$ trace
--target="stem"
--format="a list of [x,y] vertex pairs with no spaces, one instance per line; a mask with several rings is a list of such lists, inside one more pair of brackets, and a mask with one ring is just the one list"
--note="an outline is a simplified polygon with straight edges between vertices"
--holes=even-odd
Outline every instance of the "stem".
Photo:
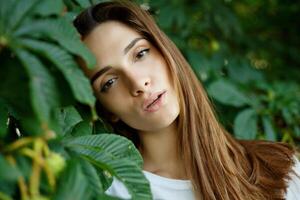
[[13,151],[19,148],[29,144],[30,143],[34,141],[34,138],[28,137],[20,139],[19,139],[7,146],[4,150],[4,152],[8,152]]
[[42,151],[43,143],[42,139],[38,138],[34,141],[34,148],[35,156],[33,160],[32,172],[30,178],[29,188],[31,196],[34,197],[39,195],[40,176],[41,174],[41,166],[39,162],[39,160],[42,160]]
[[[40,157],[36,155],[36,152],[31,149],[27,148],[23,148],[20,152],[22,154],[26,156],[27,156],[33,160],[35,160],[44,170],[46,174],[50,187],[54,190],[56,184],[55,179],[55,177],[52,171],[47,164],[44,159],[45,158]],[[44,152],[45,157],[49,156],[50,152],[48,145],[45,143],[44,143],[42,148],[43,154]]]
[[40,157],[38,157],[36,156],[36,152],[31,149],[27,148],[23,148],[20,152],[22,154],[26,156],[27,156],[33,160],[35,160],[40,164],[38,165],[42,165],[44,164],[44,160]]
[[50,185],[51,189],[52,189],[54,190],[56,186],[56,182],[55,177],[52,171],[47,164],[48,163],[44,163],[43,167],[47,177],[49,185]]
[[[20,176],[18,179],[18,185],[20,190],[21,196],[21,200],[29,200],[27,185],[26,184],[23,176]],[[14,157],[10,155],[8,156],[7,157],[8,161],[14,166],[16,166],[16,162],[14,158],[12,158]]]
[[92,116],[92,120],[93,122],[97,120],[99,118],[97,114],[96,110],[94,106],[90,106]]
[[[46,174],[48,181],[48,182],[50,186],[54,191],[56,184],[55,176],[51,169],[49,167],[47,163],[48,162],[44,162],[43,164],[43,168]],[[43,150],[44,156],[45,158],[49,157],[50,153],[50,150],[46,142],[44,140]]]
[[28,191],[28,189],[23,176],[22,176],[20,177],[19,177],[18,181],[18,185],[20,189],[21,196],[21,200],[29,200]]

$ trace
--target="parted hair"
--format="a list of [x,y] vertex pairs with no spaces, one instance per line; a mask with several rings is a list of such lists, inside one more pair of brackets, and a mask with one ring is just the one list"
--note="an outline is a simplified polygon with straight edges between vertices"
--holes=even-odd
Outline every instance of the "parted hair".
[[[223,127],[217,120],[213,107],[201,83],[198,79],[188,63],[181,53],[171,40],[160,30],[150,13],[136,4],[129,1],[110,1],[91,6],[79,14],[73,23],[80,34],[82,38],[88,36],[91,31],[100,24],[111,20],[121,22],[134,30],[150,42],[158,49],[165,59],[172,77],[172,80],[179,97],[180,109],[180,113],[177,120],[178,132],[178,151],[184,160],[187,177],[191,180],[196,199],[207,200],[283,200],[287,187],[287,182],[290,178],[289,175],[294,164],[294,149],[286,144],[277,142],[259,141],[243,141],[233,138]],[[115,123],[110,122],[115,132],[128,138],[134,142],[137,147],[140,145],[138,135],[135,130],[129,127],[122,122]],[[109,118],[109,113],[98,101],[97,106],[99,115],[104,118]]]

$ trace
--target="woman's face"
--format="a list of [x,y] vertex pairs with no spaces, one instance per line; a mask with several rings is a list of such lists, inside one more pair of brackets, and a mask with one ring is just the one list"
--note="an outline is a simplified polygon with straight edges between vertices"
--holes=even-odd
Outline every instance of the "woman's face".
[[121,23],[114,21],[108,21],[97,26],[83,41],[96,57],[97,63],[95,68],[86,72],[91,79],[94,77],[93,88],[97,97],[100,102],[108,111],[112,113],[115,119],[121,120],[129,126],[140,131],[156,131],[167,127],[173,123],[179,114],[179,105],[177,95],[174,88],[171,83],[171,79],[168,67],[163,57],[160,53],[153,45],[132,29]]

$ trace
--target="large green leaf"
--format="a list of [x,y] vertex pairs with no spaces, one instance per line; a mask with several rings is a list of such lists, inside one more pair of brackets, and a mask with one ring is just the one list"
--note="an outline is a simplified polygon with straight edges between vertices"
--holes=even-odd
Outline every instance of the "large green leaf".
[[132,142],[121,136],[113,134],[101,134],[97,135],[82,136],[74,138],[70,138],[64,141],[66,146],[79,154],[99,168],[107,172],[121,180],[128,189],[133,199],[148,199],[152,196],[149,196],[150,191],[149,187],[148,182],[141,171],[142,159],[138,151],[134,146]]
[[82,168],[83,173],[85,176],[88,183],[89,183],[88,186],[95,196],[99,195],[104,192],[101,182],[96,170],[92,164],[87,161],[83,159],[81,159],[80,162],[80,164]]
[[133,200],[137,199],[137,200],[141,199],[146,200],[152,198],[150,187],[148,180],[147,180],[139,167],[135,163],[131,162],[126,158],[122,158],[118,159],[115,157],[113,157],[105,152],[98,149],[91,149],[87,147],[82,147],[78,146],[76,147],[72,147],[71,149],[79,154],[93,164],[94,166],[105,170],[111,174],[124,183]]
[[43,127],[45,128],[49,127],[49,123],[51,116],[51,111],[55,109],[59,105],[58,100],[58,95],[56,91],[56,87],[53,79],[41,62],[32,54],[24,50],[18,49],[16,51],[17,55],[28,73],[30,80],[29,85],[30,83],[30,93],[32,105],[35,112]]
[[44,56],[56,65],[59,70],[63,73],[70,86],[75,97],[79,102],[87,104],[93,107],[95,100],[91,86],[88,80],[80,69],[78,65],[74,62],[73,57],[61,48],[55,45],[48,43],[40,41],[28,39],[22,39],[21,44],[39,53]]
[[90,0],[75,0],[82,8],[86,8],[90,6],[91,6]]
[[70,22],[65,19],[62,18],[53,22],[53,28],[51,32],[49,29],[48,36],[55,40],[62,46],[72,53],[76,55],[80,56],[84,58],[89,68],[93,68],[96,64],[96,60],[95,58],[83,43],[80,42],[80,39],[78,34],[74,27],[72,26]]
[[32,104],[30,82],[31,80],[28,73],[26,68],[22,67],[22,63],[17,58],[15,54],[7,50],[3,50],[0,55],[1,64],[0,71],[0,78],[1,82],[0,87],[0,95],[7,103],[11,107],[10,112],[18,121],[18,125],[24,129],[27,134],[33,135],[37,135],[43,132],[41,127],[41,123],[38,119],[35,112]]
[[91,135],[93,130],[92,123],[93,122],[84,121],[80,121],[82,122],[77,123],[72,130],[71,135],[76,137],[79,136]]
[[80,115],[77,111],[73,106],[70,106],[66,107],[57,109],[55,113],[55,117],[59,124],[61,129],[61,133],[60,134],[61,136],[65,136],[67,134],[71,133],[71,132],[75,125],[81,121],[82,121],[82,119]]
[[7,1],[3,0],[0,0],[0,35],[4,34],[8,31],[7,29],[8,19],[10,15],[9,15],[11,11],[12,10],[16,0]]
[[248,98],[241,92],[231,83],[225,80],[221,80],[223,79],[213,82],[208,88],[208,93],[214,98],[218,101],[226,105],[229,105],[239,107],[248,104],[249,102]]
[[40,0],[22,0],[20,1],[15,1],[13,8],[10,12],[9,15],[8,22],[6,25],[6,27],[9,31],[10,32],[14,31],[22,22],[26,17],[28,17],[33,10],[33,8],[38,4],[36,3]]
[[242,111],[238,114],[234,121],[234,133],[237,138],[242,139],[255,139],[257,132],[257,116],[256,111],[250,108]]
[[94,56],[80,40],[79,34],[76,31],[71,22],[64,18],[60,18],[58,19],[45,19],[30,21],[26,24],[19,28],[14,35],[19,37],[24,35],[28,36],[32,36],[33,33],[39,37],[44,38],[45,36],[59,43],[59,44],[70,52],[83,58],[87,64],[88,68],[92,68],[96,65],[96,60]]
[[34,12],[42,16],[57,15],[61,14],[63,12],[64,6],[63,0],[54,0],[56,1],[50,0],[42,0],[44,1],[40,1],[38,5],[36,7]]
[[110,187],[113,181],[113,178],[110,173],[105,170],[98,168],[97,169],[97,173],[101,182],[102,186],[105,192],[109,187]]
[[70,145],[75,146],[92,147],[104,152],[108,154],[113,158],[125,158],[129,159],[136,164],[136,165],[141,167],[143,162],[142,158],[139,152],[131,141],[122,136],[121,136],[114,134],[99,134],[97,135],[92,135],[84,136],[73,138],[66,140],[66,143],[69,147]]

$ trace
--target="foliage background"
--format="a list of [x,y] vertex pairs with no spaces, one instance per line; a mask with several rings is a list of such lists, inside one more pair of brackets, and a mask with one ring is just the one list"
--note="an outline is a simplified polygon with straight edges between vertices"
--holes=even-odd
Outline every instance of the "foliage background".
[[[79,37],[71,24],[72,20],[82,9],[100,0],[14,0],[8,1],[0,0],[0,140],[0,199],[115,199],[103,193],[111,183],[113,175],[123,181],[134,199],[150,199],[149,186],[141,171],[142,159],[138,152],[130,141],[115,135],[102,133],[111,133],[111,129],[98,119],[94,105],[95,99],[88,81],[80,70],[75,59],[80,54],[90,66],[94,66],[95,60],[80,42]],[[300,37],[300,28],[297,23],[300,13],[300,3],[291,1],[267,0],[243,0],[239,1],[223,0],[200,1],[196,0],[136,0],[140,5],[152,13],[160,26],[180,49],[191,65],[199,79],[203,83],[216,107],[217,114],[224,125],[235,137],[243,139],[263,139],[287,142],[296,147],[300,142]]]

